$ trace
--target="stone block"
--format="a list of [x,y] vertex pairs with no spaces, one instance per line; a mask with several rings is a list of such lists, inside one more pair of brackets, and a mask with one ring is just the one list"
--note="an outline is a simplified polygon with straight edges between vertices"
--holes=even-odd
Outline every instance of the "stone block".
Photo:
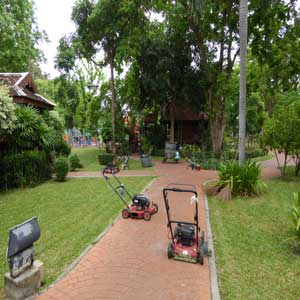
[[33,265],[23,273],[16,278],[12,278],[9,272],[5,273],[4,278],[4,287],[9,300],[23,300],[35,294],[39,288],[41,284],[43,277],[43,263],[37,260],[38,261],[34,261]]

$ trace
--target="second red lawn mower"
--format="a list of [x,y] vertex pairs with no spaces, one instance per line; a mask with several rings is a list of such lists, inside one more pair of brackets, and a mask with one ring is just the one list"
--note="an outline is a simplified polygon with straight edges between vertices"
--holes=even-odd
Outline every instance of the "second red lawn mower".
[[[132,196],[118,178],[115,174],[113,166],[109,165],[102,170],[102,174],[104,178],[108,183],[112,189],[118,196],[124,204],[126,208],[122,210],[122,216],[124,219],[131,218],[143,219],[146,221],[150,221],[152,215],[158,212],[158,205],[152,202],[143,194],[139,194]],[[116,186],[110,182],[110,178],[113,178],[116,184]],[[129,201],[132,204],[128,205]],[[110,173],[111,177],[108,176]]]
[[[174,259],[188,262],[204,264],[204,255],[207,254],[207,244],[204,240],[204,230],[199,238],[200,226],[199,228],[198,209],[198,195],[195,186],[187,184],[178,184],[172,183],[167,186],[168,187],[163,189],[163,195],[166,208],[168,224],[167,225],[170,231],[171,235],[171,240],[168,245],[167,254],[169,259],[173,258]],[[192,194],[191,202],[195,204],[195,209],[194,222],[189,222],[179,221],[171,219],[169,202],[168,195],[170,193],[182,193],[180,194],[188,193]]]

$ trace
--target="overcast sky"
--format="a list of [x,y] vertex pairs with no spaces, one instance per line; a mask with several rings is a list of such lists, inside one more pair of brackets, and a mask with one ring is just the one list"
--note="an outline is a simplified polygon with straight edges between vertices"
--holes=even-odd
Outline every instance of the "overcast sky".
[[35,15],[37,19],[40,29],[46,31],[50,42],[48,43],[43,43],[40,48],[41,48],[45,55],[47,60],[46,64],[41,64],[41,68],[43,72],[49,73],[52,78],[58,75],[58,71],[54,69],[54,58],[56,54],[56,48],[57,48],[59,39],[63,36],[69,33],[74,31],[74,25],[70,19],[72,8],[76,0],[35,0],[36,8]]

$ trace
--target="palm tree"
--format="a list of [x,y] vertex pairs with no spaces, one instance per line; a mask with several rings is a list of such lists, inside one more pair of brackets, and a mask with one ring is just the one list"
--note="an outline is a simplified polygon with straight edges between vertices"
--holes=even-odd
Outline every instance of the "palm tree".
[[246,127],[246,74],[247,52],[247,39],[248,21],[247,17],[248,11],[248,0],[240,0],[240,7],[239,11],[240,21],[240,30],[239,28],[240,34],[240,84],[239,107],[239,164],[243,165],[245,161],[245,149]]

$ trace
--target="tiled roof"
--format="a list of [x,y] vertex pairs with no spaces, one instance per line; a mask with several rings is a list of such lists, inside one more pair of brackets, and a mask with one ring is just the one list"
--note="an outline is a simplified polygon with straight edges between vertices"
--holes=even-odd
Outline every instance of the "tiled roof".
[[[32,100],[34,104],[38,107],[47,107],[52,110],[56,105],[49,100],[38,94],[30,73],[26,72],[27,73],[0,73],[0,82],[9,87],[10,95],[14,98],[26,98]],[[28,83],[31,83],[32,87],[29,89]]]
[[21,80],[28,74],[30,73],[26,72],[24,73],[0,73],[0,81],[4,84],[8,86],[17,85],[20,81]]

